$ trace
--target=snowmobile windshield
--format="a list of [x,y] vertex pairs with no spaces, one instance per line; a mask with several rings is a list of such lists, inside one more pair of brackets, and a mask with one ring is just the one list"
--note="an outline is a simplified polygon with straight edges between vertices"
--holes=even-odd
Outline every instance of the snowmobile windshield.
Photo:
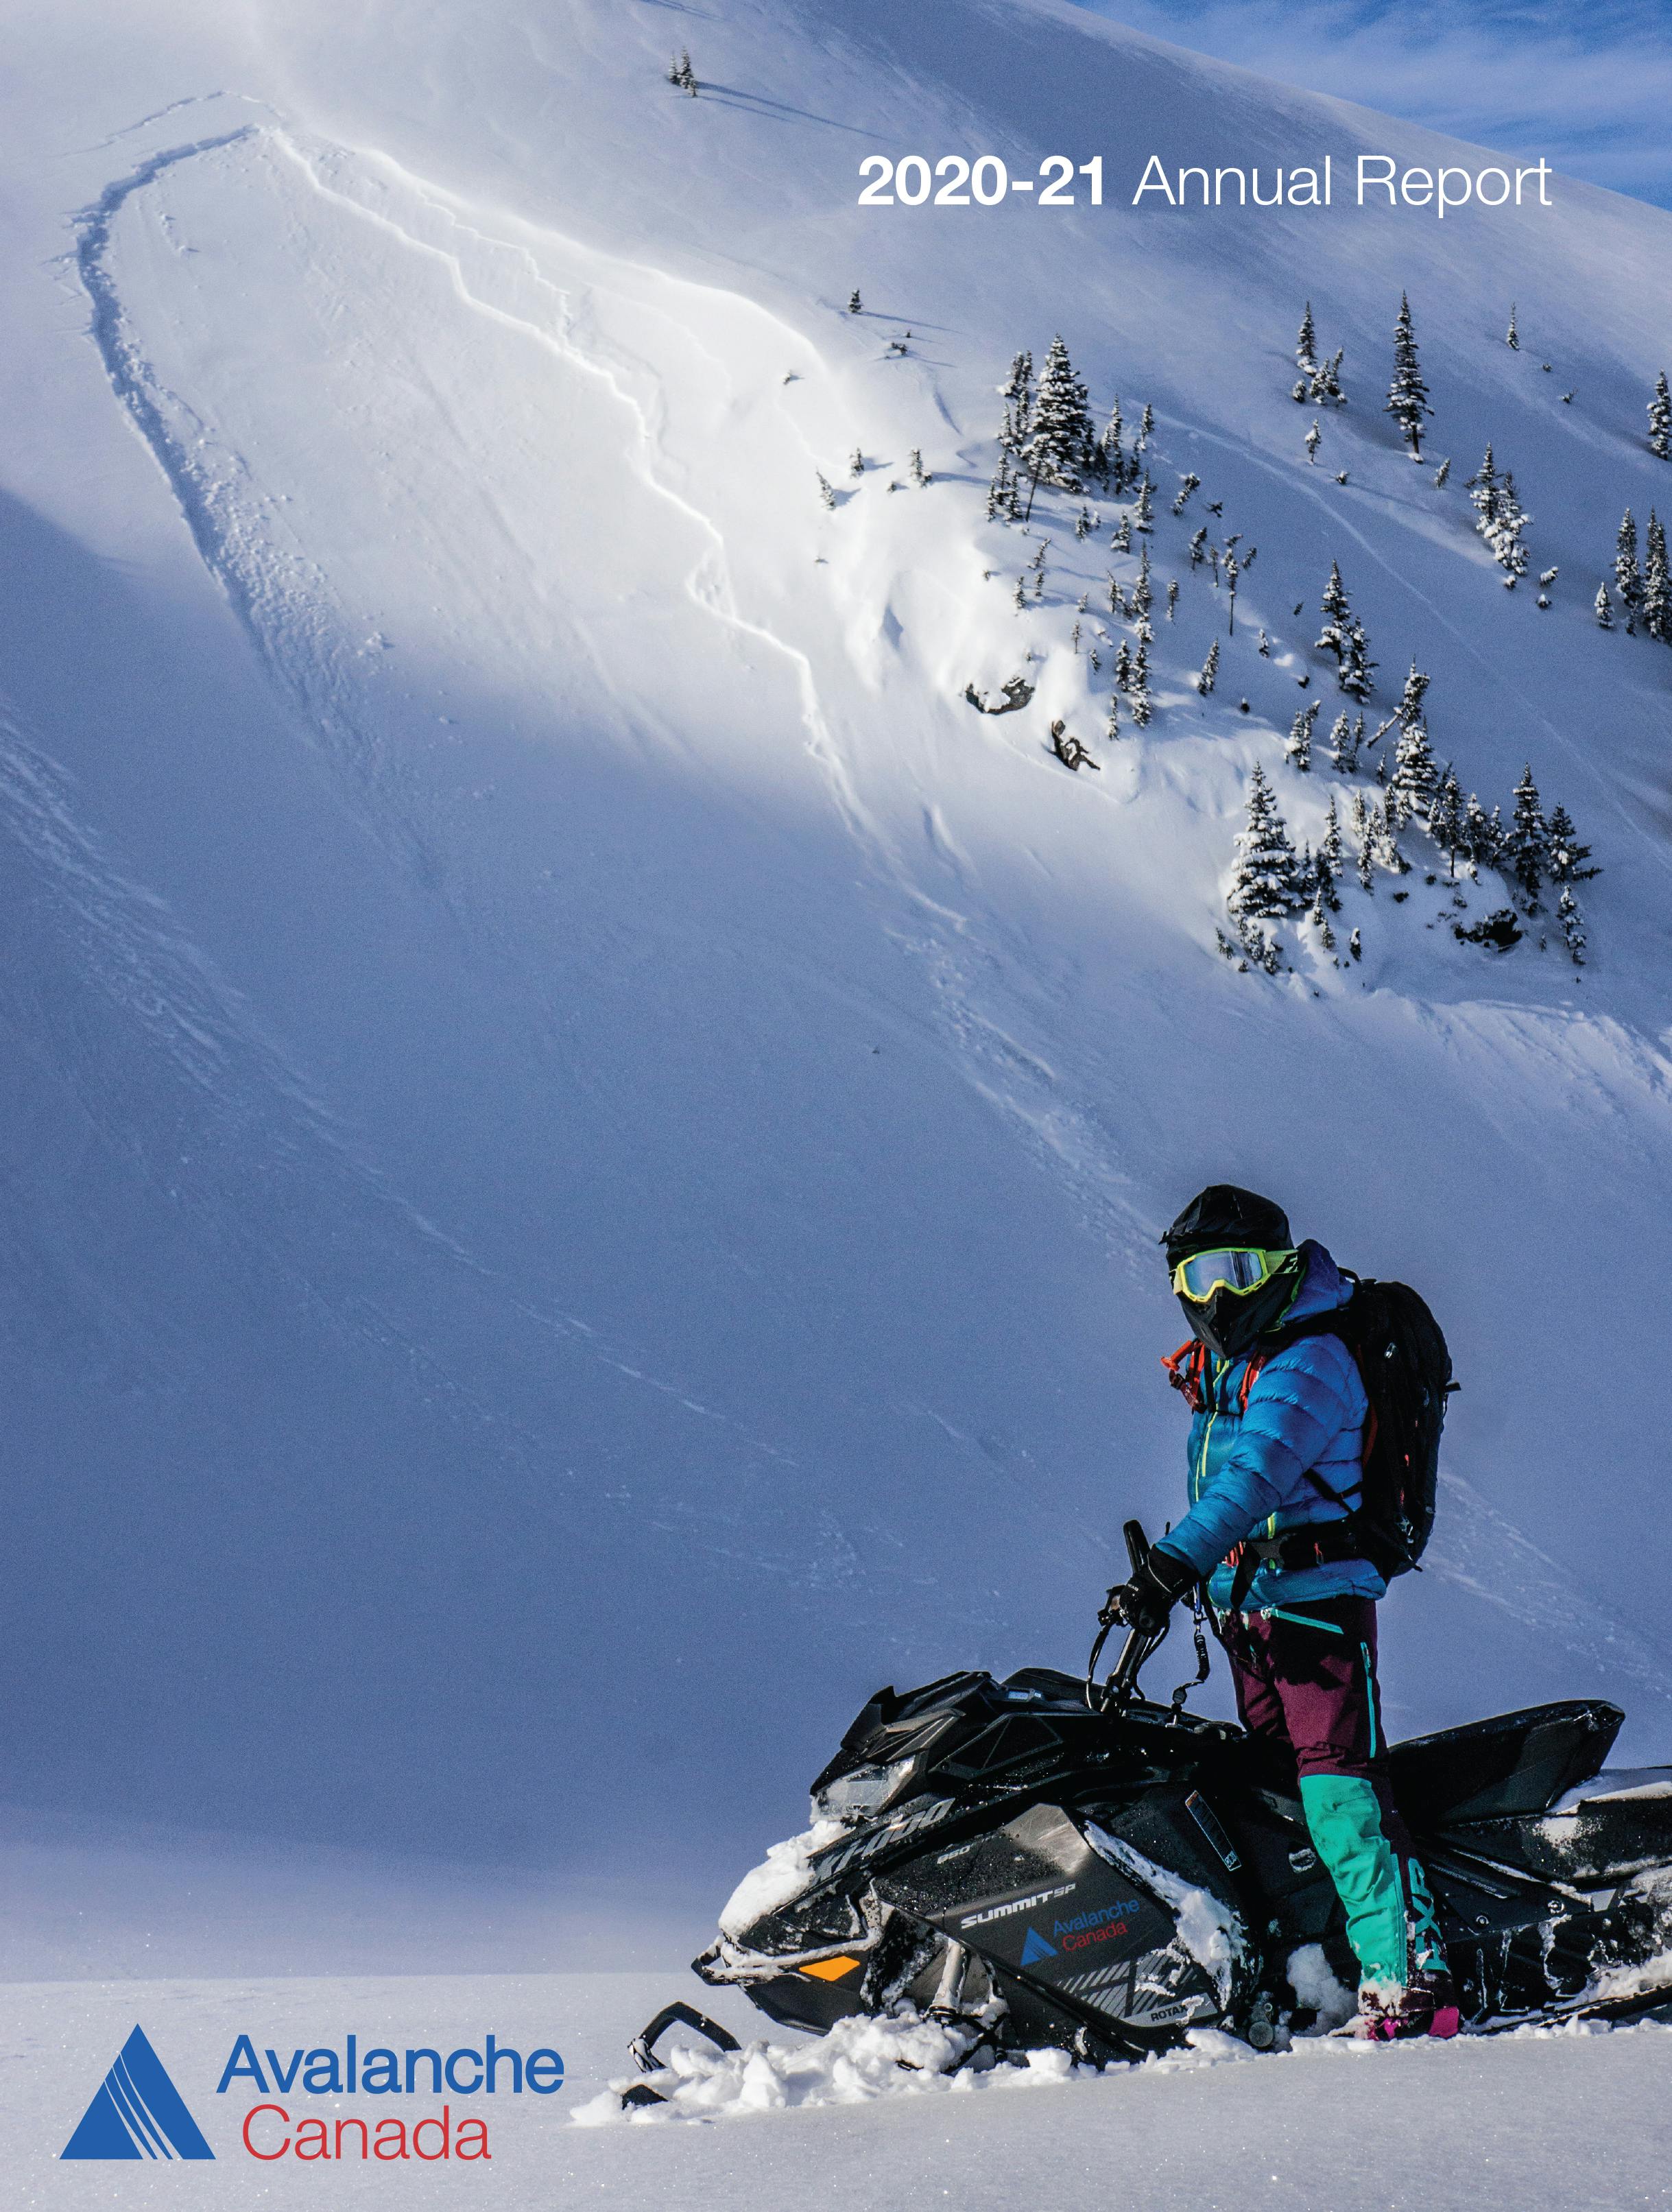
[[1242,1297],[1269,1280],[1294,1255],[1291,1249],[1271,1250],[1251,1248],[1225,1248],[1201,1252],[1182,1261],[1174,1271],[1173,1284],[1176,1295],[1202,1304],[1220,1290]]

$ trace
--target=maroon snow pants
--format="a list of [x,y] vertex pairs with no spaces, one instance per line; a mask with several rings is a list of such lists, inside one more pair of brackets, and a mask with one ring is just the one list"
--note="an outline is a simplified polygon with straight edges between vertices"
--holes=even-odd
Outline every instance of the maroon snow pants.
[[1377,1679],[1377,1608],[1373,1600],[1347,1597],[1296,1603],[1296,1616],[1236,1613],[1225,1615],[1220,1632],[1231,1667],[1238,1711],[1244,1726],[1291,1786],[1299,1774],[1338,1774],[1365,1778],[1376,1789],[1384,1835],[1402,1866],[1414,1849],[1392,1796]]

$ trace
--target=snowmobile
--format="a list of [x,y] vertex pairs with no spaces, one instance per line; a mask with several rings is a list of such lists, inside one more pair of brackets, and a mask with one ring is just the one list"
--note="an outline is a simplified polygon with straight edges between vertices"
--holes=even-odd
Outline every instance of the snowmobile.
[[[1048,1668],[955,1674],[903,1693],[884,1687],[869,1698],[812,1786],[813,1828],[787,1897],[722,1936],[692,1963],[706,1984],[740,1986],[770,2021],[821,2033],[846,2015],[915,2013],[966,2028],[968,2062],[1050,2045],[1093,2063],[1138,2059],[1214,2027],[1265,2051],[1316,2022],[1318,1954],[1350,1989],[1357,1976],[1335,1889],[1310,1844],[1296,1785],[1240,1728],[1188,1712],[1189,1684],[1162,1705],[1140,1695],[1139,1677],[1166,1633],[1129,1633],[1112,1673],[1097,1680],[1101,1636],[1085,1680]],[[1672,2018],[1672,1767],[1605,1771],[1624,1713],[1603,1700],[1545,1704],[1401,1742],[1391,1748],[1394,1790],[1426,1863],[1467,2027],[1480,2032],[1578,2015]],[[735,2039],[681,2003],[661,2013],[631,2047],[642,2071],[654,2069],[659,2037],[681,2020],[729,2050]],[[1143,1556],[1143,1531],[1127,1529],[1134,1564]],[[655,2102],[657,2092],[640,2083],[628,2101]],[[1198,1617],[1198,1681],[1207,1659]]]

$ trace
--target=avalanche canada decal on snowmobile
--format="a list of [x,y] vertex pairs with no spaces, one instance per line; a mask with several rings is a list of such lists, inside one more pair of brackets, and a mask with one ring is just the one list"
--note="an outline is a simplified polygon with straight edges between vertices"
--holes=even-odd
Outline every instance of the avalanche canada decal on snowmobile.
[[[1314,2024],[1289,1969],[1298,1953],[1323,1956],[1342,1982],[1357,1978],[1335,1890],[1311,1846],[1298,1797],[1240,1729],[1140,1697],[1137,1674],[1158,1643],[1134,1635],[1104,1685],[1034,1668],[1001,1680],[974,1671],[869,1700],[812,1788],[814,1817],[852,1831],[835,1843],[818,1827],[770,1893],[745,1883],[695,1970],[709,1984],[739,1984],[769,2019],[818,2033],[853,2015],[917,2017],[958,2027],[951,2064],[1049,2046],[1099,2063],[1167,2050],[1195,2028],[1220,2027],[1265,2050]],[[1439,1923],[1469,2024],[1475,2031],[1574,2016],[1672,2016],[1672,1766],[1608,1775],[1602,1764],[1625,1717],[1602,1700],[1571,1700],[1503,1716],[1393,1747],[1393,1783],[1429,1873]],[[648,2080],[628,2094],[633,2102],[657,2101],[655,2041],[673,2013],[707,2033],[701,2014],[672,2007],[634,2047]]]

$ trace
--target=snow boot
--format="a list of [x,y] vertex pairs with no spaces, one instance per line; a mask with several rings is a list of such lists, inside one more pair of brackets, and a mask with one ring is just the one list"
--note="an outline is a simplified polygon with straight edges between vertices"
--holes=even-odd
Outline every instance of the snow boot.
[[1414,1971],[1406,1984],[1366,1983],[1359,1988],[1358,2016],[1342,2033],[1361,2040],[1381,2041],[1430,2036],[1447,2040],[1459,2033],[1460,2016],[1456,1990],[1449,1974],[1443,1969]]

